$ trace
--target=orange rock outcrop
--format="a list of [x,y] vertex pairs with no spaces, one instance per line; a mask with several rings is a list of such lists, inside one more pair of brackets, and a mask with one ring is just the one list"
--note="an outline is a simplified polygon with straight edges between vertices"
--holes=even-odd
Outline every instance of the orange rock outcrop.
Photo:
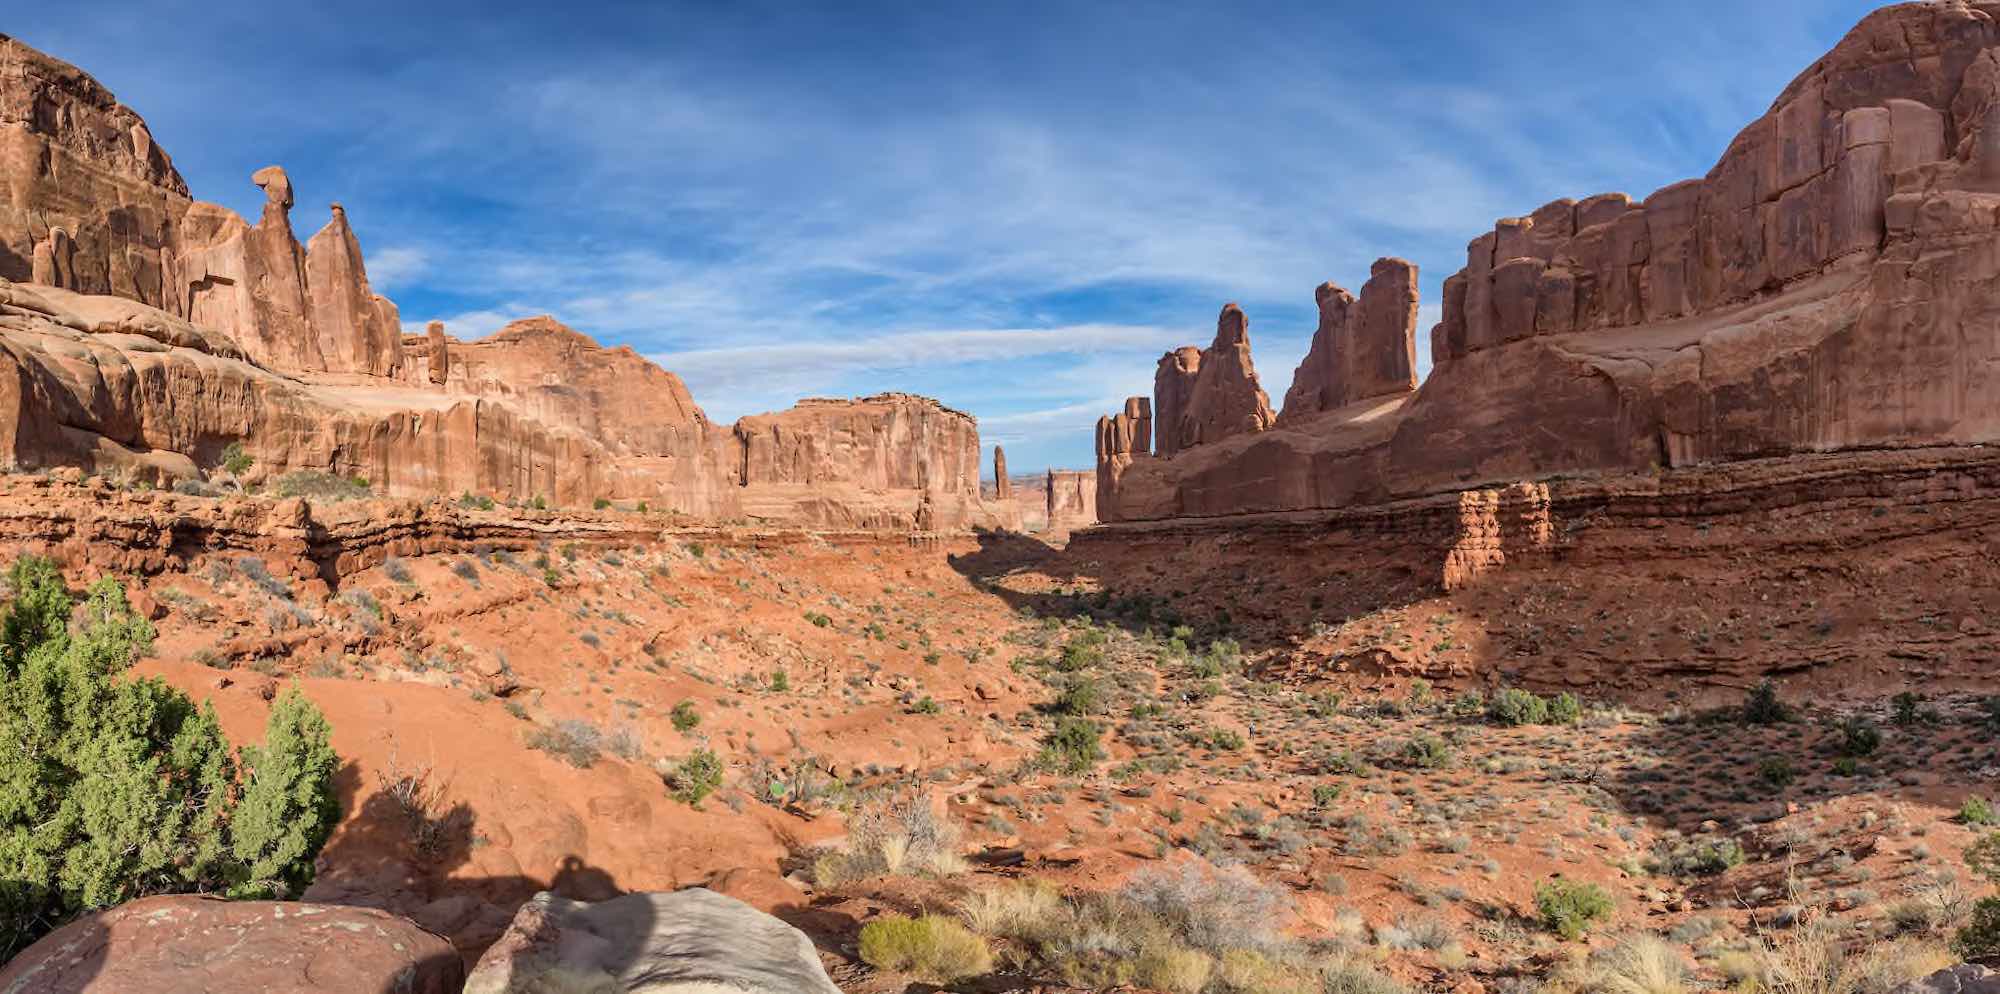
[[977,422],[926,398],[888,393],[855,401],[816,400],[721,427],[710,422],[679,378],[626,347],[608,349],[549,317],[525,319],[477,341],[457,341],[434,321],[423,336],[404,336],[397,307],[370,287],[359,239],[337,203],[326,226],[301,246],[291,226],[296,194],[286,171],[273,165],[253,174],[266,199],[255,224],[220,206],[196,201],[140,119],[82,71],[0,35],[0,363],[0,468],[72,466],[166,482],[217,474],[225,449],[238,444],[250,458],[249,485],[303,469],[362,479],[378,492],[402,496],[473,494],[574,505],[610,499],[716,519],[768,520],[829,527],[956,528],[993,519],[979,495]]
[[[1617,472],[1846,449],[2000,441],[2000,347],[1987,314],[2000,302],[2000,254],[1994,238],[2000,207],[2000,33],[1993,4],[1953,2],[1899,4],[1873,12],[1785,90],[1767,113],[1744,129],[1705,177],[1672,185],[1638,201],[1617,193],[1553,202],[1473,239],[1465,268],[1445,281],[1442,320],[1431,332],[1432,371],[1419,389],[1403,393],[1400,357],[1413,354],[1414,294],[1385,259],[1357,305],[1323,288],[1321,329],[1274,426],[1190,389],[1212,360],[1185,348],[1162,363],[1154,394],[1161,425],[1153,452],[1124,442],[1111,418],[1099,429],[1099,514],[1112,521],[1339,507],[1577,472]],[[1343,374],[1336,357],[1364,357],[1365,385]],[[1188,424],[1232,424],[1235,433],[1187,432]],[[1344,351],[1340,329],[1367,341]],[[1383,317],[1369,313],[1378,286]]]

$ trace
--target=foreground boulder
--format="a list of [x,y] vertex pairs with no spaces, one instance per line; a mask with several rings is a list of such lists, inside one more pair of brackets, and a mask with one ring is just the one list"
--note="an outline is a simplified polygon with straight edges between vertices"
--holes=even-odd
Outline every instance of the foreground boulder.
[[465,987],[466,994],[552,994],[575,991],[596,994],[726,991],[754,994],[841,994],[828,978],[808,938],[796,929],[737,900],[700,888],[668,893],[637,893],[598,903],[575,902],[544,891],[521,908],[508,932],[481,957]]
[[267,901],[232,902],[200,895],[145,898],[79,920],[43,938],[0,969],[0,994],[216,994],[253,991],[274,994],[456,994],[465,972],[459,956],[447,941],[401,918],[376,910],[330,905]]
[[1896,988],[1894,994],[2000,994],[2000,973],[1983,965],[1971,963],[1961,963]]

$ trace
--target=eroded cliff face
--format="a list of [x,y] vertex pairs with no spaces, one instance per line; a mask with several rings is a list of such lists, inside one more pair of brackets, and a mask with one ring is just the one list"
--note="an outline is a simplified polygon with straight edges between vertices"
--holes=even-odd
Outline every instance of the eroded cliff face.
[[[0,458],[15,469],[67,465],[156,483],[215,474],[226,446],[237,442],[254,461],[243,482],[254,483],[304,469],[362,478],[381,493],[414,497],[470,493],[575,506],[606,498],[720,520],[754,520],[843,528],[951,529],[988,522],[990,514],[978,495],[979,444],[975,419],[913,395],[888,394],[852,401],[814,400],[783,412],[747,417],[732,426],[713,426],[691,404],[677,379],[626,350],[608,350],[545,318],[451,350],[472,356],[452,367],[461,371],[504,368],[535,384],[571,384],[536,408],[505,392],[495,396],[400,380],[286,377],[257,365],[231,339],[133,301],[0,281]],[[646,420],[660,408],[687,412],[680,424]]]
[[218,205],[197,202],[140,120],[85,73],[0,35],[0,366],[0,463],[10,470],[70,466],[164,482],[218,474],[224,448],[239,443],[254,462],[242,481],[253,484],[300,469],[364,478],[376,491],[397,496],[479,495],[577,505],[607,498],[719,520],[770,521],[826,527],[957,528],[993,520],[979,495],[977,422],[924,398],[891,393],[854,401],[817,401],[721,427],[710,423],[679,378],[626,348],[609,349],[546,316],[519,321],[484,339],[461,343],[434,322],[423,336],[404,336],[396,306],[369,285],[361,244],[339,203],[325,227],[302,246],[291,227],[296,194],[284,169],[269,166],[252,175],[266,200],[255,224]]
[[41,273],[69,289],[118,295],[157,305],[170,303],[168,264],[173,227],[192,202],[185,183],[139,117],[83,72],[0,35],[0,277],[24,282]]
[[[1370,303],[1323,290],[1321,326],[1275,428],[1146,452],[1099,441],[1100,513],[1112,520],[1335,507],[1569,472],[1630,470],[1848,448],[1987,442],[2000,437],[2000,327],[1990,317],[2000,297],[1993,225],[2000,208],[2000,4],[1947,2],[1892,6],[1872,13],[1737,137],[1706,177],[1669,186],[1638,202],[1618,193],[1550,203],[1472,240],[1466,267],[1444,283],[1443,319],[1430,333],[1434,371],[1417,391],[1397,392],[1398,367],[1366,360],[1374,385],[1352,391],[1333,357],[1412,355],[1413,329],[1391,318],[1355,319]],[[1391,281],[1383,289],[1386,314],[1414,313],[1415,299]],[[1343,351],[1341,329],[1362,341]]]

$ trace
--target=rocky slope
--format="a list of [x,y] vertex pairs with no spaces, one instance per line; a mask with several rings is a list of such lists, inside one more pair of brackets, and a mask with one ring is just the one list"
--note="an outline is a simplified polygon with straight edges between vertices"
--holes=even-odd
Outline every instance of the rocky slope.
[[1254,413],[1255,377],[1230,375],[1231,389],[1192,390],[1220,345],[1230,345],[1228,369],[1249,372],[1247,338],[1233,333],[1198,356],[1185,348],[1162,359],[1154,400],[1156,444],[1145,446],[1133,408],[1099,426],[1100,513],[1109,521],[1344,506],[1563,473],[1630,470],[1843,449],[1983,442],[2000,437],[2000,342],[1987,315],[2000,293],[1992,220],[2000,200],[2000,36],[1991,4],[1953,1],[1891,6],[1871,14],[1737,137],[1706,177],[1670,186],[1638,202],[1618,193],[1555,201],[1472,240],[1466,267],[1445,282],[1442,320],[1430,333],[1434,368],[1420,389],[1408,389],[1415,302],[1406,264],[1384,259],[1356,305],[1339,288],[1320,288],[1321,324],[1274,426]]
[[266,198],[255,224],[218,205],[195,201],[141,120],[83,72],[0,35],[0,323],[0,466],[13,469],[73,466],[164,483],[219,474],[224,450],[241,445],[253,469],[228,475],[254,485],[303,470],[361,479],[381,493],[404,496],[468,494],[575,506],[601,500],[642,502],[715,520],[756,519],[834,527],[949,528],[997,521],[979,498],[975,420],[922,397],[888,393],[851,402],[817,400],[729,425],[710,423],[679,378],[626,348],[609,349],[547,317],[521,320],[480,341],[458,341],[434,323],[424,336],[404,336],[396,305],[371,290],[359,241],[339,204],[325,227],[302,246],[291,229],[296,192],[284,170],[270,166],[251,177]]

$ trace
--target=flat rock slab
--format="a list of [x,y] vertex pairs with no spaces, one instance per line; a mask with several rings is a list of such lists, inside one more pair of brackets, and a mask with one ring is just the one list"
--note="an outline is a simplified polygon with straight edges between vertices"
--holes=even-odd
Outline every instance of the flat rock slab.
[[842,994],[826,974],[809,939],[799,930],[742,902],[705,889],[696,888],[669,893],[637,893],[597,903],[577,902],[544,891],[522,907],[506,934],[485,953],[467,981],[464,994],[629,994],[701,994],[712,991],[736,994]]
[[356,994],[458,994],[464,973],[461,958],[448,942],[405,919],[377,910],[342,906],[270,901],[228,901],[204,896],[166,896],[143,899],[82,918],[43,938],[0,969],[0,994]]

